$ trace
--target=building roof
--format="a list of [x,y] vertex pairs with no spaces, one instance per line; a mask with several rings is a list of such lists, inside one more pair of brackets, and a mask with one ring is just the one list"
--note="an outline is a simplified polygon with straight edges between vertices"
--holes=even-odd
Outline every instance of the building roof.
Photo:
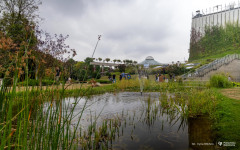
[[148,58],[147,56],[145,60],[153,60],[155,59],[151,56],[148,56]]
[[162,64],[154,60],[155,59],[151,56],[147,56],[149,57],[145,57],[147,58],[143,61],[139,63],[140,65],[149,64],[149,66],[154,65],[160,65]]

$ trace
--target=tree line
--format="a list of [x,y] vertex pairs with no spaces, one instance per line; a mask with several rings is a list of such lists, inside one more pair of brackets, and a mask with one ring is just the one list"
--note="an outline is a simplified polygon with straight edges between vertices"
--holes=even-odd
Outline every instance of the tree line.
[[0,58],[0,78],[4,78],[8,84],[13,84],[13,81],[23,81],[27,78],[40,80],[40,81],[44,78],[50,78],[54,75],[55,67],[61,67],[64,72],[67,73],[66,68],[64,68],[66,61],[70,58],[74,57],[76,53],[75,49],[71,49],[70,46],[65,44],[66,39],[70,36],[66,35],[59,34],[52,35],[42,30],[39,25],[39,22],[41,19],[38,13],[39,6],[43,3],[39,0],[2,0],[0,3]]

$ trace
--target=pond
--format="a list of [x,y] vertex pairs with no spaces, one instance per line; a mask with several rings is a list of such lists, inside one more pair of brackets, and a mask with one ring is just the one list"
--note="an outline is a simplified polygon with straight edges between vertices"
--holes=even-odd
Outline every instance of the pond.
[[[113,124],[117,121],[117,128],[114,129],[114,136],[107,147],[111,149],[127,149],[131,150],[136,149],[166,149],[175,150],[198,149],[215,149],[215,143],[213,135],[211,133],[211,122],[205,117],[191,118],[191,119],[182,117],[178,110],[163,108],[161,104],[162,97],[160,93],[155,92],[145,93],[141,96],[141,92],[121,92],[119,93],[105,93],[107,94],[93,96],[89,98],[82,98],[77,102],[76,98],[68,98],[63,101],[65,113],[66,115],[72,112],[74,117],[71,121],[72,127],[77,126],[80,116],[81,116],[79,127],[81,128],[81,132],[85,132],[89,129],[89,125],[96,123],[97,129],[107,120]],[[174,95],[168,94],[166,98],[174,98]],[[85,109],[82,115],[80,114],[84,107]],[[111,131],[110,127],[114,126],[112,125],[106,127]]]

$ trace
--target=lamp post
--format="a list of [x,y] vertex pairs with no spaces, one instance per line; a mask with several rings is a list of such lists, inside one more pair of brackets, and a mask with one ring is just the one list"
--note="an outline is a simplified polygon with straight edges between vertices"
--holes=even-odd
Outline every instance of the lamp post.
[[101,35],[98,35],[98,40],[95,47],[94,51],[92,55],[92,59],[94,55],[99,41],[101,40]]

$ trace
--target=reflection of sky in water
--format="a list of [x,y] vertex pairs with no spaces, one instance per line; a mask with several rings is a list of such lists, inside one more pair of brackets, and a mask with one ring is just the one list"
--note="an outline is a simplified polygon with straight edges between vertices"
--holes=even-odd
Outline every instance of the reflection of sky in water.
[[[188,125],[186,121],[181,119],[180,115],[175,112],[169,113],[164,112],[159,106],[159,101],[160,93],[145,93],[141,96],[140,92],[121,92],[123,93],[112,94],[106,93],[106,94],[94,96],[88,99],[84,98],[80,99],[75,108],[73,114],[74,118],[72,121],[72,125],[75,126],[79,119],[80,113],[86,101],[87,101],[87,107],[83,114],[80,124],[84,131],[91,122],[91,116],[93,116],[92,121],[95,121],[94,116],[99,116],[96,124],[101,125],[103,119],[110,119],[118,117],[122,120],[122,125],[119,130],[120,130],[120,136],[113,143],[112,148],[115,149],[177,149],[179,150],[184,149],[188,149],[189,145]],[[69,113],[76,103],[76,99],[72,98],[69,98],[63,101],[66,109],[65,113]],[[153,111],[147,113],[148,101],[149,96],[151,99],[151,105],[152,110],[156,107],[157,111],[155,119],[150,120],[154,115]],[[127,126],[123,126],[124,122],[126,122]]]

